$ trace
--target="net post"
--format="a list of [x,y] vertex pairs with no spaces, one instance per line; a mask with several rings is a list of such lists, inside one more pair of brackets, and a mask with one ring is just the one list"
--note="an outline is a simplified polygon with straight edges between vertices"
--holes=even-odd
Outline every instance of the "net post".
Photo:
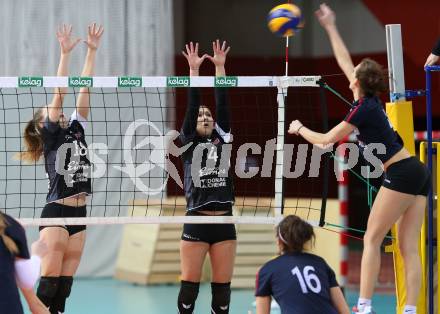
[[[433,201],[433,191],[432,184],[427,198],[428,216],[428,289],[428,314],[434,314],[434,244],[434,238],[433,240],[434,231],[433,218],[434,220],[433,210],[434,206]],[[431,71],[430,67],[425,67],[426,91],[426,105],[427,139],[427,165],[430,173],[433,175],[432,169],[433,171],[432,156],[433,152],[432,145],[433,147],[432,138],[432,106],[431,83]]]
[[[411,155],[415,155],[415,149],[413,125],[412,103],[405,98],[405,88],[401,28],[401,24],[391,24],[386,26],[386,37],[388,64],[389,78],[390,98],[391,102],[386,104],[386,111],[395,130],[399,133],[403,140],[405,148],[409,151]],[[406,303],[406,296],[404,264],[403,259],[400,253],[397,232],[397,226],[394,225],[391,231],[393,239],[391,246],[387,251],[393,251],[394,268],[396,281],[396,290],[397,304],[396,309],[397,313],[401,313]],[[425,291],[421,290],[417,304],[417,311],[421,313],[425,313],[426,303]],[[425,285],[425,279],[422,277],[422,289]]]
[[[327,201],[328,193],[329,169],[329,153],[324,154],[323,177],[323,187],[321,207],[320,214],[319,226],[322,227],[325,225],[325,218]],[[322,126],[323,132],[328,132],[328,116],[327,103],[325,95],[325,88],[322,83],[318,83],[320,87],[319,86],[320,92],[320,105],[322,117]]]
[[277,97],[278,109],[277,136],[276,153],[275,184],[275,191],[274,216],[279,219],[283,216],[284,208],[284,189],[283,178],[284,156],[285,123],[285,97],[287,97],[287,91],[288,87],[284,87],[279,84]]
[[[341,226],[348,226],[348,217],[349,177],[349,173],[345,166],[347,159],[347,150],[337,149],[336,152],[338,159],[342,161],[337,163],[338,177],[343,179],[338,182],[338,192],[339,208],[341,219]],[[341,229],[341,258],[340,269],[341,273],[340,282],[341,287],[346,287],[347,283],[348,271],[348,237],[346,233],[349,229]],[[348,136],[339,142],[342,144],[348,142]]]

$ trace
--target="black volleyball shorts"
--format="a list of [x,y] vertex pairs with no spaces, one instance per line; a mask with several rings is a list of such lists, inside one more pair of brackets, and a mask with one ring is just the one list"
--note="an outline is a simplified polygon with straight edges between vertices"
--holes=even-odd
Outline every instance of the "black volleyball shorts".
[[[53,218],[76,217],[86,217],[87,213],[86,206],[77,207],[64,205],[54,202],[45,205],[41,214],[41,218]],[[86,228],[86,225],[61,225],[55,227],[60,227],[65,228],[68,232],[70,236],[87,229]],[[45,228],[50,226],[40,226],[39,229],[40,231]]]
[[[182,235],[181,239],[185,241],[198,242],[203,242],[207,243],[211,245],[220,242],[228,240],[237,240],[235,225],[233,224],[184,224],[183,229]],[[206,215],[197,211],[188,211],[185,216],[206,216]],[[232,210],[231,210],[220,216],[232,216]]]
[[408,194],[415,195],[420,195],[427,196],[429,192],[431,184],[431,176],[427,167],[415,157],[411,157],[399,161],[392,164],[387,168],[383,182],[383,186],[389,189]]

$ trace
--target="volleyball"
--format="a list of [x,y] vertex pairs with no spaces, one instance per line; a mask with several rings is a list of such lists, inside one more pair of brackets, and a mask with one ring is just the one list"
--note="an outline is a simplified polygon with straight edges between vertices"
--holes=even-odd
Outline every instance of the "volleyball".
[[298,6],[288,3],[290,4],[282,4],[275,7],[270,11],[267,18],[268,26],[271,32],[284,37],[295,35],[299,28],[303,26],[302,16],[300,8]]

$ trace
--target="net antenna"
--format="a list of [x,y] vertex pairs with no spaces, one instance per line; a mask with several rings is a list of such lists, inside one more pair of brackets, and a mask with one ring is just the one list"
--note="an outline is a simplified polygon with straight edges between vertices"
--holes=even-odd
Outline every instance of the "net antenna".
[[387,24],[386,27],[386,35],[387,53],[388,65],[389,77],[390,99],[393,101],[405,101],[405,86],[404,73],[403,56],[402,45],[401,24]]

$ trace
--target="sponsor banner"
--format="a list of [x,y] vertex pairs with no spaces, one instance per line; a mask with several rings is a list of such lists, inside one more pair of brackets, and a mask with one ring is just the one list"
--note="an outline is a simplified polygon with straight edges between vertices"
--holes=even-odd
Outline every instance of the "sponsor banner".
[[190,87],[190,77],[188,76],[171,76],[167,77],[167,87]]
[[19,77],[18,80],[18,86],[21,87],[42,87],[43,85],[43,77]]
[[214,87],[237,87],[238,85],[238,78],[235,76],[224,76],[222,77],[215,77]]
[[93,78],[91,77],[69,77],[68,86],[71,87],[93,87]]
[[136,77],[129,76],[125,77],[118,77],[118,87],[142,87],[142,77]]

